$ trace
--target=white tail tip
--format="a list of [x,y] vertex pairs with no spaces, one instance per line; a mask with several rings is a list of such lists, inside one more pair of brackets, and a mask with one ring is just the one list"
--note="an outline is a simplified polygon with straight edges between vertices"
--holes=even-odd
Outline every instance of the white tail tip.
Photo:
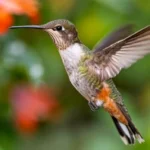
[[145,142],[145,141],[139,134],[135,134],[136,139],[137,139],[140,144]]

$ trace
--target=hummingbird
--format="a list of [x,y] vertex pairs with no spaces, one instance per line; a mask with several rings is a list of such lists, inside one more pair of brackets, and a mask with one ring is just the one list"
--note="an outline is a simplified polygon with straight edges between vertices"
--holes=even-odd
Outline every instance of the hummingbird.
[[130,144],[134,144],[136,140],[140,143],[144,142],[144,140],[137,128],[135,126],[124,104],[123,99],[120,93],[117,89],[112,79],[123,69],[129,67],[138,60],[142,58],[147,54],[150,54],[150,26],[144,28],[134,34],[130,34],[130,26],[126,26],[119,29],[112,33],[99,44],[91,50],[82,43],[78,37],[78,33],[74,24],[67,20],[63,19],[59,19],[57,20],[51,21],[43,25],[35,25],[13,26],[9,29],[24,28],[28,28],[37,29],[45,31],[49,34],[57,48],[71,83],[80,94],[87,100],[91,110],[95,111],[100,107],[104,108],[105,111],[109,113],[119,133],[122,140],[126,145]]

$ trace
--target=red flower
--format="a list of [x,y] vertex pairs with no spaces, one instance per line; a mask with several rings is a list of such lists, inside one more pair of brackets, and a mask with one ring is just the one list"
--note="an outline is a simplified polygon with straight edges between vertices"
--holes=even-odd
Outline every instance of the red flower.
[[47,87],[46,86],[34,87],[30,85],[22,85],[15,88],[14,88],[11,96],[13,109],[14,114],[14,118],[17,126],[20,131],[27,132],[32,132],[36,130],[40,121],[51,120],[53,120],[57,118],[59,113],[60,113],[60,107],[58,102],[52,93],[52,91]]
[[11,15],[13,14],[17,15],[21,15],[25,14],[25,15],[29,16],[30,20],[31,18],[32,23],[33,23],[37,24],[39,21],[38,3],[36,0],[22,1],[24,0],[22,0],[0,0],[0,35],[5,33],[8,29],[8,27],[12,25],[13,21],[13,19]]

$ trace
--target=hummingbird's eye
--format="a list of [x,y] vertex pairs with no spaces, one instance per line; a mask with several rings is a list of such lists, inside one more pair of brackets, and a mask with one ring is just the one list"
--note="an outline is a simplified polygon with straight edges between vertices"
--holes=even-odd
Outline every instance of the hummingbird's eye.
[[62,26],[57,26],[56,29],[58,31],[62,31]]
[[52,29],[55,31],[64,31],[66,29],[62,26],[59,25],[55,27]]

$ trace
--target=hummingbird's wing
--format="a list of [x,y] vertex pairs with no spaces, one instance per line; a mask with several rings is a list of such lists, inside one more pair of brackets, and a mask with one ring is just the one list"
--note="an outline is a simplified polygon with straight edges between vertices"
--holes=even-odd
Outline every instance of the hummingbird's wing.
[[132,25],[130,24],[123,26],[120,28],[119,28],[113,32],[109,34],[106,38],[104,38],[102,42],[97,42],[99,43],[95,46],[94,51],[94,52],[98,52],[114,43],[120,40],[125,38],[131,34],[132,32]]
[[150,53],[150,26],[147,27],[135,33],[130,36],[111,45],[102,50],[97,52],[93,51],[93,57],[87,63],[88,69],[93,73],[99,76],[100,80],[103,81],[116,76],[123,68],[127,68],[139,59]]

